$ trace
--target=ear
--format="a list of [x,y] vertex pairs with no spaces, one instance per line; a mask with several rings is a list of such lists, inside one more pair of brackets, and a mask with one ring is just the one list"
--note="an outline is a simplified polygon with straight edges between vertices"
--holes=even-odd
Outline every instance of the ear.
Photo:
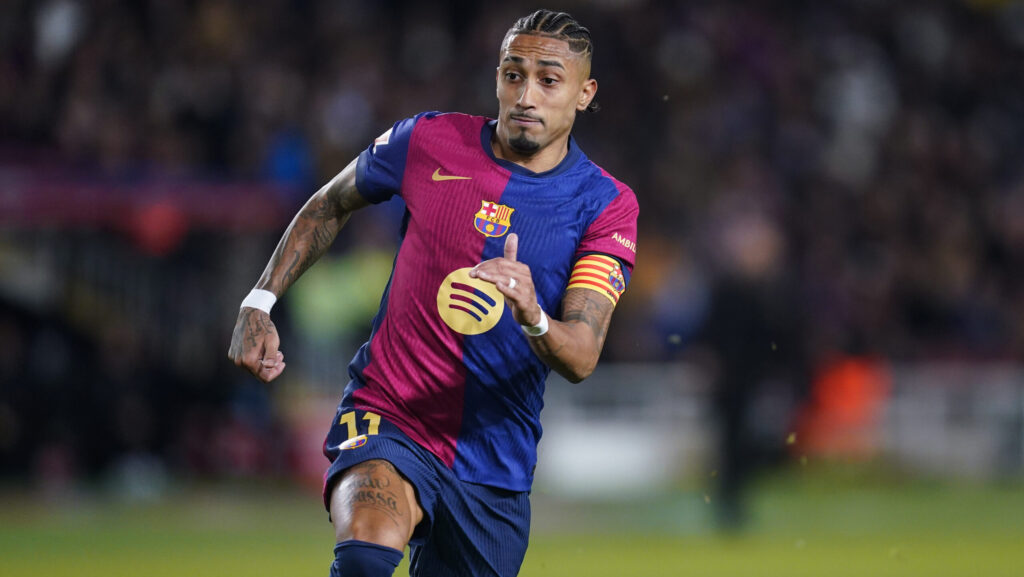
[[591,78],[584,81],[582,85],[577,99],[576,110],[581,112],[586,110],[596,95],[598,86],[596,79]]

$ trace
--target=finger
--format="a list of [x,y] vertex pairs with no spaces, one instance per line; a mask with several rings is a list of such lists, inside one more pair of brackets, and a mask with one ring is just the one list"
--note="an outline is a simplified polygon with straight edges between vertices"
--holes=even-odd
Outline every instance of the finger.
[[281,351],[277,351],[275,355],[271,358],[269,355],[265,358],[260,360],[260,364],[261,368],[271,368],[275,366],[279,363],[283,362],[284,356]]
[[499,279],[497,273],[490,270],[496,267],[491,261],[487,261],[487,262],[479,264],[469,271],[470,278],[477,278],[489,282],[496,283]]
[[497,282],[493,284],[497,290],[507,299],[513,303],[515,302],[515,294],[513,290],[509,288],[507,284]]
[[286,365],[284,362],[284,356],[281,351],[277,351],[275,355],[271,358],[267,358],[260,361],[259,368],[257,375],[263,382],[268,382],[280,375]]
[[510,233],[507,238],[504,247],[504,255],[507,260],[514,262],[517,260],[518,241],[518,237],[516,233]]
[[524,299],[528,300],[528,290],[523,290],[523,285],[520,281],[510,278],[501,277],[493,281],[496,289],[510,301],[518,307],[520,301]]
[[496,268],[498,259],[489,259],[489,260],[479,263],[469,270],[469,276],[472,278],[486,278],[489,274],[489,270]]
[[242,356],[240,365],[244,367],[250,372],[257,376],[262,367],[263,349],[263,343],[257,343],[256,347],[251,348]]
[[496,279],[492,275],[484,271],[477,271],[472,277],[482,280],[482,281],[494,283]]
[[265,366],[258,376],[263,382],[269,382],[277,378],[282,373],[286,366],[286,363],[282,362],[278,362],[274,367]]
[[263,354],[260,359],[261,362],[265,363],[269,361],[272,367],[277,362],[278,358],[281,354],[279,350],[280,342],[279,336],[274,332],[268,333],[264,341],[264,349]]

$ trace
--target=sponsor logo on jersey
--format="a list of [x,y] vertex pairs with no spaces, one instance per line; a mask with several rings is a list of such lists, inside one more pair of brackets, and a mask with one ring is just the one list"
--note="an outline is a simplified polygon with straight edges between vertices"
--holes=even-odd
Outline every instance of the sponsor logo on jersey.
[[617,233],[613,233],[613,240],[614,240],[634,253],[636,252],[636,244],[635,242],[620,235],[616,232]]
[[355,449],[364,446],[368,441],[368,435],[360,435],[355,437],[351,438],[339,445],[339,450],[346,450]]
[[440,173],[441,169],[439,166],[432,175],[432,180],[438,182],[442,181],[459,180],[470,180],[473,178],[467,176],[449,175],[445,175]]
[[474,335],[483,333],[494,327],[502,316],[505,306],[504,297],[492,283],[469,277],[469,273],[472,267],[465,267],[450,273],[444,280],[439,288],[437,296],[437,305],[439,314],[447,326],[456,332],[466,335]]
[[500,237],[506,234],[510,227],[510,218],[515,209],[509,207],[505,205],[495,203],[484,200],[480,209],[474,216],[474,227],[481,233],[489,237]]

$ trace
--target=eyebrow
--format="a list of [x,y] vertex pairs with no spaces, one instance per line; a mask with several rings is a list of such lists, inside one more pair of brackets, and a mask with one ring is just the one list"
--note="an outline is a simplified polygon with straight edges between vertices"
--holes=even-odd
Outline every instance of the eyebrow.
[[[565,70],[564,66],[561,62],[557,61],[549,60],[538,60],[537,62],[540,66],[555,67]],[[517,64],[522,64],[526,61],[523,57],[510,55],[506,55],[502,62],[511,61]]]

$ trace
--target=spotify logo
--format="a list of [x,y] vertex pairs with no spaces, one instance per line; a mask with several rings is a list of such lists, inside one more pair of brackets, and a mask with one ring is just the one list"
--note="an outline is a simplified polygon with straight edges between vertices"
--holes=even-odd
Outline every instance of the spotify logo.
[[504,297],[493,284],[469,277],[470,266],[450,273],[441,284],[437,296],[438,311],[441,317],[450,328],[462,334],[469,335],[482,334],[495,326],[502,315],[505,307]]

